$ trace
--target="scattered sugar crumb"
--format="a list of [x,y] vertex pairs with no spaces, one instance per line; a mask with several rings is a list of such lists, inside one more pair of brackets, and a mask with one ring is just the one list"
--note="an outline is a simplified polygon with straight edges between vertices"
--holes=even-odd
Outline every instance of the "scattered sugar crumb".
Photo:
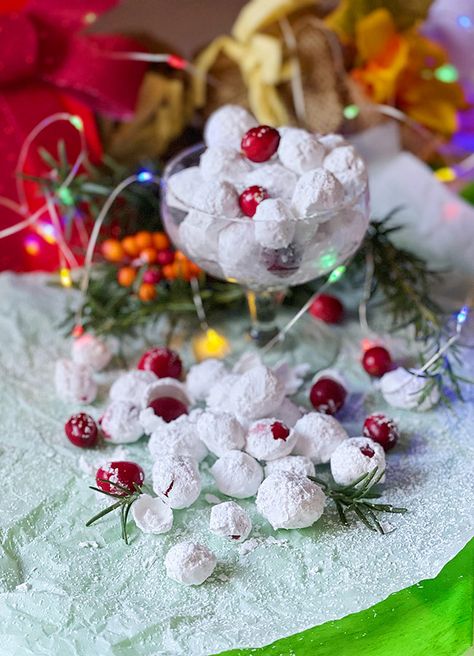
[[289,543],[287,539],[278,539],[271,536],[264,538],[257,538],[255,537],[248,540],[244,543],[238,547],[239,552],[242,557],[253,551],[257,548],[261,546],[275,545],[284,547],[288,545]]
[[391,533],[395,531],[397,528],[395,525],[388,521],[381,521],[380,524],[385,535],[386,534]]
[[205,494],[204,497],[207,503],[210,503],[208,504],[213,505],[220,504],[222,500],[218,497],[212,494]]
[[15,587],[15,590],[19,592],[26,592],[30,590],[32,586],[31,585],[31,584],[27,582],[23,582]]
[[311,576],[322,572],[322,567],[318,565],[313,567],[312,567],[308,570],[308,574]]
[[99,544],[95,541],[82,541],[81,543],[80,541],[78,546],[81,548],[90,548],[95,549],[99,548]]
[[216,578],[223,582],[226,582],[230,580],[230,578],[226,575],[222,573],[223,574],[218,574]]

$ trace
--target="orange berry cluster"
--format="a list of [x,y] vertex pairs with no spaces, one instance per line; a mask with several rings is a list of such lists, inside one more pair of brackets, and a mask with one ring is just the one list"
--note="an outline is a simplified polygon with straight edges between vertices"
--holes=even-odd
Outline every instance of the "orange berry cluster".
[[155,299],[158,293],[156,286],[162,279],[170,281],[180,279],[188,281],[199,275],[200,271],[199,267],[188,259],[182,252],[172,250],[168,236],[163,232],[140,231],[133,235],[129,235],[120,240],[112,238],[106,240],[102,243],[101,248],[104,258],[110,262],[122,264],[117,273],[117,280],[122,287],[132,287],[137,279],[138,270],[145,267],[137,293],[139,297],[144,303]]

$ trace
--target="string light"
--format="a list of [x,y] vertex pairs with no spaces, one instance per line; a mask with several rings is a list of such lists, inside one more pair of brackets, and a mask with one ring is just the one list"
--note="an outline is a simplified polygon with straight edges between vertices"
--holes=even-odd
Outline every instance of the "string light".
[[337,257],[334,251],[332,251],[332,250],[328,252],[323,254],[320,258],[320,266],[325,269],[332,268],[337,260]]
[[470,309],[467,305],[464,305],[460,310],[457,315],[456,320],[458,325],[461,325],[465,323],[469,315]]
[[69,269],[65,267],[61,267],[59,275],[60,275],[60,281],[62,286],[66,288],[70,288],[72,286],[72,282],[71,273]]
[[75,202],[74,197],[72,193],[68,187],[63,186],[58,189],[57,194],[57,195],[59,199],[64,205],[69,206],[73,206]]
[[81,337],[84,333],[84,327],[80,324],[76,324],[73,329],[72,332],[72,336],[75,338]]
[[441,167],[435,171],[435,177],[442,182],[451,182],[455,180],[457,176],[455,170],[450,167]]
[[346,271],[346,266],[342,265],[338,267],[329,275],[328,281],[330,285],[331,284],[335,283],[342,278],[342,277]]
[[355,119],[359,114],[360,113],[360,109],[357,105],[353,104],[352,104],[345,106],[343,110],[343,114],[346,119],[351,120]]
[[192,342],[193,353],[197,361],[200,362],[208,358],[212,358],[223,359],[229,354],[231,350],[229,342],[227,338],[213,328],[207,328],[207,330],[193,337]]
[[465,15],[459,15],[456,20],[459,26],[465,29],[470,29],[474,25],[473,21],[469,16]]
[[38,222],[36,227],[36,231],[42,238],[47,244],[53,245],[57,243],[55,232],[53,225],[43,222]]
[[79,132],[83,131],[84,127],[83,122],[80,116],[76,115],[72,115],[69,119],[69,121]]
[[447,63],[435,69],[434,73],[434,77],[438,80],[445,83],[453,83],[457,81],[459,77],[456,67],[451,64]]
[[40,246],[38,240],[35,236],[31,235],[26,237],[24,241],[24,248],[28,255],[35,256],[39,254],[40,250]]
[[145,170],[140,172],[137,175],[137,181],[141,183],[147,182],[152,180],[154,175],[150,172]]

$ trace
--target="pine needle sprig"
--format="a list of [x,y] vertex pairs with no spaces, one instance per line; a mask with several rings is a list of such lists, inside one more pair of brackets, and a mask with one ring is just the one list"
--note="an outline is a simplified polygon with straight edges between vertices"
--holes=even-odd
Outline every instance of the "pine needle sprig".
[[374,491],[375,486],[379,483],[384,474],[384,470],[380,471],[377,467],[360,477],[350,485],[344,486],[332,486],[322,479],[314,476],[308,477],[313,481],[321,486],[326,495],[334,502],[341,522],[345,526],[349,525],[348,513],[353,512],[368,529],[385,534],[383,527],[378,518],[376,513],[393,513],[402,514],[407,512],[406,508],[396,507],[390,504],[378,503],[373,502],[382,495]]
[[374,299],[377,292],[381,292],[380,305],[391,315],[395,332],[410,325],[414,328],[416,338],[426,341],[442,329],[444,318],[443,309],[432,299],[432,291],[438,280],[440,272],[431,270],[423,259],[404,249],[396,246],[392,240],[392,235],[403,227],[391,224],[395,210],[380,222],[371,223],[362,245],[354,260],[353,266],[361,270],[365,269],[369,257],[373,265],[373,277],[371,282],[369,300]]
[[[131,492],[128,488],[124,487],[117,483],[113,483],[114,487],[121,491],[116,493],[106,491],[94,486],[89,486],[92,490],[113,498],[118,500],[95,515],[86,522],[86,527],[90,526],[97,521],[108,514],[120,508],[121,537],[127,545],[129,542],[127,524],[130,511],[133,504],[140,496],[144,492],[144,488],[134,484],[134,492]],[[99,481],[110,485],[110,481],[105,479],[100,479]]]

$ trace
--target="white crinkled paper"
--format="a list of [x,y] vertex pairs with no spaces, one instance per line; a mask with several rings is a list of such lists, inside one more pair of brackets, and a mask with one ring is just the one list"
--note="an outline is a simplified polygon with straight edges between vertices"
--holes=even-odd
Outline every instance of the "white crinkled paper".
[[[433,577],[474,536],[473,438],[474,390],[467,388],[465,405],[455,404],[455,412],[441,409],[418,414],[388,408],[374,388],[362,407],[360,394],[371,384],[357,363],[361,336],[354,327],[349,329],[336,367],[344,371],[353,394],[342,418],[351,435],[356,435],[366,414],[376,411],[389,412],[399,423],[403,434],[397,447],[388,454],[386,500],[410,509],[409,515],[385,515],[386,526],[395,529],[384,537],[368,531],[359,525],[340,526],[334,509],[329,507],[315,527],[298,531],[273,531],[255,511],[253,500],[238,501],[250,514],[254,527],[248,541],[239,547],[209,532],[210,507],[205,495],[224,496],[217,492],[207,468],[212,462],[211,456],[203,464],[203,492],[194,507],[176,512],[173,529],[165,535],[143,536],[131,527],[132,543],[127,547],[121,539],[118,518],[110,516],[88,529],[83,524],[100,506],[88,488],[93,479],[86,466],[96,467],[100,454],[104,461],[114,456],[112,445],[93,451],[75,449],[63,436],[63,422],[76,408],[57,399],[52,382],[55,359],[68,354],[69,344],[53,327],[62,317],[66,292],[43,285],[41,276],[0,275],[0,397],[2,401],[0,452],[4,472],[2,499],[2,548],[0,552],[0,624],[4,650],[26,656],[55,653],[60,646],[62,651],[89,656],[154,656],[158,654],[208,655],[236,647],[255,647],[365,608],[422,579]],[[175,543],[190,539],[207,545],[219,560],[211,579],[198,588],[183,587],[165,577],[164,555]],[[126,458],[141,462],[151,483],[151,463],[145,439],[126,446]],[[89,410],[97,417],[100,411],[98,406]]]

